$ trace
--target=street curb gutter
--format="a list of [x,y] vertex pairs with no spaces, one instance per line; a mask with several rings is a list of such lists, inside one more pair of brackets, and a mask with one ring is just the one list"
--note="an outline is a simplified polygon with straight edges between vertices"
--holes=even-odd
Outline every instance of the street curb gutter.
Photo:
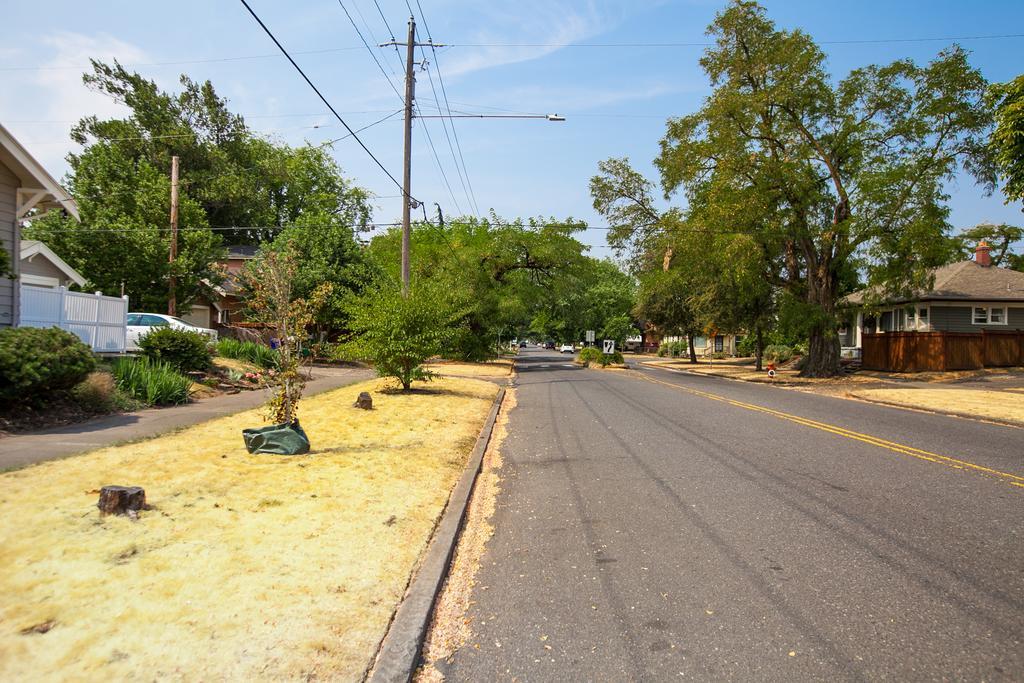
[[374,666],[367,679],[371,683],[406,683],[411,680],[419,664],[421,649],[429,624],[434,604],[446,578],[473,490],[506,390],[501,387],[493,403],[488,417],[480,432],[466,468],[452,492],[420,567],[413,578],[382,642]]

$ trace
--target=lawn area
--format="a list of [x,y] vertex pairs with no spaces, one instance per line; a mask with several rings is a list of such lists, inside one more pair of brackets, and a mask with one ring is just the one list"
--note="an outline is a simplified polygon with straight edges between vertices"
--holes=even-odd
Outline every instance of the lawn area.
[[767,373],[768,361],[763,362],[765,370],[756,372],[754,358],[733,358],[713,361],[702,359],[696,364],[691,364],[687,358],[666,359],[661,358],[642,361],[650,365],[673,368],[695,373],[739,379],[746,381],[813,388],[846,387],[851,385],[872,384],[877,385],[881,382],[880,378],[859,374],[838,376],[831,378],[807,378],[799,377],[799,371],[794,368],[778,368],[775,378],[770,378]]
[[428,370],[442,376],[453,377],[478,377],[495,378],[506,377],[512,372],[514,360],[503,358],[479,363],[451,361],[443,361],[431,363],[425,366]]
[[1004,420],[1024,424],[1024,394],[1013,391],[994,391],[967,389],[886,389],[857,390],[850,394],[855,397],[897,405],[941,412],[948,412],[986,419]]
[[[259,411],[248,411],[140,443],[117,446],[0,475],[0,680],[361,680],[488,413],[498,387],[480,380],[447,378],[421,385],[411,394],[380,392],[389,382],[377,379],[304,399],[299,414],[314,449],[308,456],[248,455],[239,430],[263,424]],[[100,517],[95,505],[101,485],[143,485],[152,508],[136,521],[121,517]],[[360,390],[373,392],[374,411],[351,408]]]

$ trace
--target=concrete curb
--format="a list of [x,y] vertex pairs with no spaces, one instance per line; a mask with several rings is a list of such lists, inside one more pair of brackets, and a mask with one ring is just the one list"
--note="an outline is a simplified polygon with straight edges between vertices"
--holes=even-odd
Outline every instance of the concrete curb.
[[419,664],[422,645],[428,628],[434,604],[446,578],[477,477],[506,391],[505,387],[501,387],[478,437],[465,471],[453,490],[421,564],[413,578],[382,642],[373,666],[366,679],[372,683],[410,682]]

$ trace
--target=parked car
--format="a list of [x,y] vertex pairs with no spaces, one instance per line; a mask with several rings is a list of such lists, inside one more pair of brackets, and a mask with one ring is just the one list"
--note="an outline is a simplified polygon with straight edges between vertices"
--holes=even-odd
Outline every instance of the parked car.
[[527,343],[525,340],[519,342],[519,348],[525,348],[527,347]]
[[196,326],[170,315],[137,312],[127,314],[126,350],[139,350],[138,342],[140,338],[156,327],[168,326],[173,328],[200,333],[208,337],[211,341],[215,342],[218,336],[215,330]]
[[555,349],[555,345],[554,341],[546,341],[543,346],[543,348],[549,350],[553,350]]
[[559,348],[559,353],[574,353],[576,348],[571,344],[562,344]]

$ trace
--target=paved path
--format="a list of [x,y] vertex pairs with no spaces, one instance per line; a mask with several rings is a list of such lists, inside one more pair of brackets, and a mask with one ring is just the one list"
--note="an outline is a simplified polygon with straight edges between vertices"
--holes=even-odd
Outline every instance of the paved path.
[[1024,664],[1024,430],[650,368],[620,372],[565,368],[565,359],[531,350],[520,356],[516,409],[511,412],[495,525],[471,599],[472,638],[444,667],[449,680],[606,681],[699,679],[704,680],[1023,680]]
[[[150,409],[128,414],[108,416],[78,424],[31,433],[0,438],[0,471],[62,457],[116,443],[154,436],[169,431],[260,406],[267,400],[266,391],[250,391],[237,394],[211,398],[181,406]],[[322,392],[374,377],[373,370],[359,368],[318,367],[313,369],[313,379],[307,383],[306,395]]]

